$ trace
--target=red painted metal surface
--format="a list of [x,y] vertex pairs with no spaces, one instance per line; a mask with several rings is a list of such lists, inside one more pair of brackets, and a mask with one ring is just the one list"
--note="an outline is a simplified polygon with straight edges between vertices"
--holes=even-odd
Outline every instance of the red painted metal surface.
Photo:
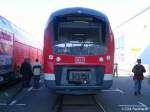
[[[11,26],[12,24],[12,23],[8,21],[8,20],[1,16],[0,17],[0,68],[4,68],[2,69],[0,69],[0,76],[4,74],[6,74],[10,72],[15,72],[18,71],[18,67],[20,67],[22,62],[23,62],[24,58],[30,58],[32,65],[37,57],[42,63],[42,50],[39,45],[33,45],[33,39],[30,38],[33,38],[27,35],[28,34],[24,35],[26,33],[20,29],[19,28],[15,26]],[[10,61],[9,63],[7,58],[6,60],[6,56],[8,59],[8,56]],[[5,23],[5,25],[3,21],[7,22]],[[11,68],[11,71],[9,70],[7,70]],[[1,72],[4,71],[6,72]]]
[[[54,12],[54,17],[51,19],[49,19],[48,23],[45,29],[44,38],[44,47],[43,51],[44,61],[44,67],[45,79],[46,81],[55,80],[56,83],[58,79],[52,78],[56,76],[50,77],[50,75],[56,75],[54,74],[58,71],[55,71],[55,66],[60,65],[66,67],[77,67],[79,70],[81,65],[82,67],[80,68],[86,67],[96,67],[104,67],[104,73],[99,75],[104,76],[102,80],[108,82],[106,81],[110,81],[111,84],[113,71],[114,59],[115,46],[114,43],[114,36],[111,27],[107,18],[105,15],[102,15],[102,16],[96,12],[96,14],[95,15],[89,12],[90,13],[86,12],[82,13],[85,15],[79,14],[78,15],[78,9],[73,9],[74,8],[65,11],[63,16],[63,11],[60,13],[58,10],[58,14],[56,11],[56,18]],[[62,23],[60,26],[62,25],[66,25],[66,30],[67,28],[70,30],[67,30],[71,32],[71,31],[69,28],[72,27],[72,26],[68,24],[71,23],[73,20],[71,22],[72,16],[76,15],[81,16],[81,18],[88,15],[89,16],[90,14],[91,19],[90,19],[87,17],[85,21],[79,20],[74,20],[75,22],[78,21],[77,23],[81,22],[81,25],[83,25],[78,28],[81,29],[83,28],[86,23],[88,24],[88,22],[94,25],[93,23],[98,21],[99,22],[97,26],[95,27],[97,28],[96,31],[100,29],[103,34],[103,37],[100,37],[100,35],[97,36],[98,39],[96,41],[100,46],[100,44],[103,45],[104,43],[103,44],[99,43],[103,40],[99,38],[107,38],[107,45],[106,43],[104,47],[108,50],[103,49],[104,51],[105,52],[94,54],[85,54],[87,55],[81,54],[74,55],[72,54],[60,54],[55,52],[54,49],[54,42],[56,37],[58,42],[58,39],[65,37],[66,32],[65,31],[61,29],[60,33],[61,32],[63,36],[59,38],[59,35],[61,34],[58,33],[60,29],[58,30],[55,29],[59,26],[59,19],[61,22],[61,16],[63,21]],[[75,29],[79,31],[75,31],[76,35],[84,36],[83,35],[87,31],[86,27],[87,28],[86,26],[84,30],[81,30]],[[62,78],[60,82],[64,82],[64,84],[68,83],[68,80],[64,78],[65,81],[63,81],[63,78]],[[72,35],[71,34],[66,37],[65,39],[71,38],[69,36],[75,35],[74,34],[73,32]],[[66,19],[68,23],[65,24],[64,19],[66,16]],[[98,26],[99,24],[105,25],[107,26]],[[80,17],[75,17],[75,19],[80,19]],[[62,75],[60,71],[57,75]],[[71,24],[76,26],[75,27],[77,27],[76,24],[72,24],[74,23]],[[58,23],[56,21],[58,16]],[[96,42],[92,40],[91,40],[90,42]],[[73,27],[72,29],[72,30],[76,28]],[[71,13],[73,15],[70,17]],[[66,15],[67,16],[69,16],[67,19]],[[91,35],[95,35],[93,34],[88,34]],[[79,9],[79,10],[83,10],[81,9],[83,8]],[[97,15],[99,16],[97,19]],[[93,79],[91,80],[95,80],[97,79]],[[99,23],[102,22],[103,20],[103,23]],[[90,39],[89,37],[86,38]],[[77,10],[77,12],[74,11]],[[57,31],[55,32],[54,32],[55,30]],[[81,42],[80,39],[79,42]],[[106,20],[103,19],[105,18]],[[90,29],[90,24],[89,27]],[[88,31],[90,30],[89,28]],[[56,35],[58,36],[53,36]],[[83,24],[84,23],[85,23],[84,25]]]

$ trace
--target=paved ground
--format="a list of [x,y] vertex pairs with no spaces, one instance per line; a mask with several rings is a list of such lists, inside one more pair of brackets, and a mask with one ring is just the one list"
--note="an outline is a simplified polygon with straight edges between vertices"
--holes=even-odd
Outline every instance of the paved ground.
[[103,107],[105,108],[106,112],[143,112],[150,112],[150,108],[149,110],[150,104],[150,86],[147,82],[147,80],[146,78],[143,82],[142,95],[134,96],[133,87],[133,82],[132,77],[118,77],[120,78],[115,78],[113,86],[110,90],[102,91],[99,95],[99,100],[100,100]]
[[[97,96],[100,104],[104,110],[106,112],[150,112],[150,86],[148,83],[147,79],[146,78],[143,82],[142,89],[142,95],[136,96],[134,96],[133,91],[133,82],[132,77],[122,77],[124,76],[118,78],[114,78],[114,82],[112,88],[111,88],[108,90],[104,90],[100,92],[99,93]],[[43,82],[41,82],[41,86],[40,89],[36,90],[31,87],[26,89],[23,89],[7,106],[6,103],[9,99],[7,96],[8,92],[1,92],[0,103],[0,112],[51,112],[50,110],[52,103],[52,99],[56,96],[50,92],[43,84]],[[2,96],[4,95],[5,97]],[[6,101],[3,100],[5,99]]]

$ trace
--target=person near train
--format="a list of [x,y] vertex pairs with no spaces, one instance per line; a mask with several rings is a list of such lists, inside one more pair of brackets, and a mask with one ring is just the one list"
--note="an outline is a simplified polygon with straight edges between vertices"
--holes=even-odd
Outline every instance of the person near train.
[[25,58],[23,63],[21,65],[20,72],[22,76],[23,83],[23,87],[30,87],[30,81],[33,74],[32,71],[32,67],[30,63],[30,59],[29,58]]
[[144,78],[143,73],[147,72],[146,71],[145,67],[141,64],[141,59],[137,59],[137,64],[133,66],[135,67],[132,68],[132,71],[134,74],[133,78],[134,82],[134,95],[136,96],[138,93],[140,96],[141,92],[141,89],[142,81]]
[[115,77],[115,75],[118,79],[118,63],[115,63],[114,66],[113,76]]
[[42,70],[42,66],[39,61],[40,60],[36,59],[34,64],[33,65],[32,69],[33,71],[34,87],[35,88],[37,88],[35,89],[39,88],[39,83]]

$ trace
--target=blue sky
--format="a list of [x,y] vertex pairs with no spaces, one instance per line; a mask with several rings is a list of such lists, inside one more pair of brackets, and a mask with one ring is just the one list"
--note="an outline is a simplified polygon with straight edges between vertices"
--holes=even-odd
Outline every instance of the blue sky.
[[37,38],[41,41],[42,41],[43,35],[44,27],[46,23],[47,19],[51,12],[55,11],[55,10],[67,7],[76,7],[78,6],[92,8],[101,11],[107,15],[113,28],[124,21],[131,17],[142,10],[150,5],[150,0],[0,0],[0,15],[4,16],[6,18],[29,33]]

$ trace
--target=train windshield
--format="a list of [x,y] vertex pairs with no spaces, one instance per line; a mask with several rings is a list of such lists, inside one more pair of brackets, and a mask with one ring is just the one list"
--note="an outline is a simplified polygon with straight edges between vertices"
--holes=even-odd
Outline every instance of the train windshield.
[[61,54],[80,55],[93,55],[102,54],[106,53],[107,49],[107,43],[106,28],[106,24],[104,24],[104,22],[96,20],[96,19],[88,17],[65,17],[61,18],[58,18],[55,24],[54,31],[54,46],[53,44],[54,52],[57,54]]

